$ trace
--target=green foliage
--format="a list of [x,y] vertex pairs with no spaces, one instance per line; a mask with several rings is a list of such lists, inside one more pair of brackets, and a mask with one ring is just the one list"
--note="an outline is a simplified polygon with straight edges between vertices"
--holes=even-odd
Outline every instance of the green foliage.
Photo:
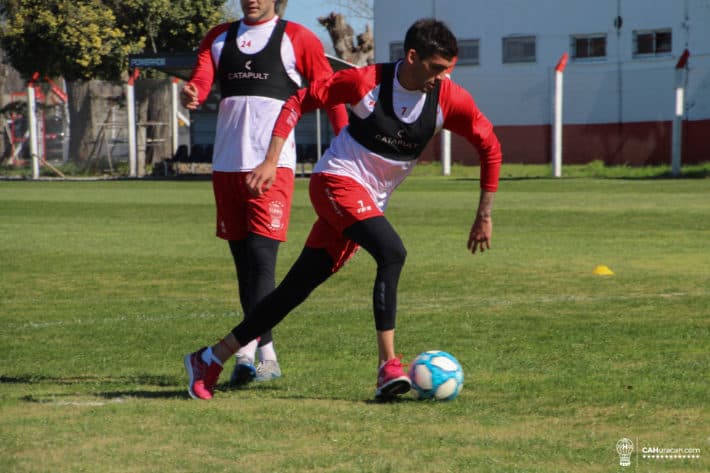
[[177,51],[182,51],[195,49],[206,32],[222,20],[222,13],[221,8],[226,0],[107,0],[103,2],[116,14],[117,22],[129,36],[143,38],[146,52]]
[[128,54],[146,51],[193,50],[208,29],[219,21],[224,0],[173,1],[161,0],[8,0],[1,6],[5,20],[1,27],[2,35],[1,43],[14,67],[27,78],[37,71],[44,76],[63,76],[69,80],[95,79],[118,80],[126,71]]

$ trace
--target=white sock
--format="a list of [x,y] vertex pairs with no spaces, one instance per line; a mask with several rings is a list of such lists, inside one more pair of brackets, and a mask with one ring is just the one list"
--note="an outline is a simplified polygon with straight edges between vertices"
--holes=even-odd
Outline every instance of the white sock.
[[259,357],[260,361],[277,361],[277,358],[273,343],[272,341],[268,343],[259,347]]
[[253,363],[255,359],[256,351],[258,343],[258,340],[255,339],[239,349],[237,355],[245,356]]
[[208,347],[202,354],[202,358],[205,363],[209,365],[213,362],[217,363],[219,366],[223,366],[223,364],[214,354],[211,347]]

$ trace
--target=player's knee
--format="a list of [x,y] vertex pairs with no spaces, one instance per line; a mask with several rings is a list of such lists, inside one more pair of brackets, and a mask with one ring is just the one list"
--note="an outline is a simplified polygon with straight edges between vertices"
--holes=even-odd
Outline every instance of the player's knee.
[[404,265],[407,255],[407,250],[401,240],[392,243],[385,248],[384,248],[378,261],[378,265],[383,266],[398,266],[400,267]]
[[252,234],[247,240],[247,249],[251,267],[256,271],[267,273],[273,273],[275,269],[278,250],[279,245],[279,241]]

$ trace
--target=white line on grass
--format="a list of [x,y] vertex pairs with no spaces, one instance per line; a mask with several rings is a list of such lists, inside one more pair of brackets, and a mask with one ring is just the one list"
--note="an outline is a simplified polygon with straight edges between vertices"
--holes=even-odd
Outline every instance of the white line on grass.
[[115,398],[111,398],[105,401],[78,401],[56,400],[54,398],[42,399],[34,400],[38,403],[57,406],[64,407],[98,407],[103,406],[110,403],[122,403],[126,402],[126,399],[122,397],[117,397]]
[[235,318],[242,315],[234,312],[232,313],[223,313],[219,314],[209,313],[170,315],[154,315],[154,316],[142,314],[136,315],[122,315],[117,317],[107,318],[77,318],[65,321],[41,322],[30,321],[21,323],[10,323],[5,326],[10,329],[40,329],[52,327],[58,327],[74,325],[83,326],[106,324],[111,324],[129,321],[133,322],[140,321],[156,322],[172,320],[189,320],[202,319],[225,318]]
[[638,300],[661,299],[671,299],[683,297],[702,297],[710,295],[709,291],[688,293],[682,292],[655,294],[642,294],[607,296],[591,296],[569,295],[533,297],[507,298],[484,299],[466,298],[459,296],[438,297],[434,300],[428,299],[424,301],[415,300],[411,298],[407,301],[409,305],[414,306],[418,309],[423,309],[431,307],[440,307],[447,303],[460,303],[463,299],[478,304],[485,304],[489,306],[511,306],[521,304],[554,304],[562,302],[597,302]]

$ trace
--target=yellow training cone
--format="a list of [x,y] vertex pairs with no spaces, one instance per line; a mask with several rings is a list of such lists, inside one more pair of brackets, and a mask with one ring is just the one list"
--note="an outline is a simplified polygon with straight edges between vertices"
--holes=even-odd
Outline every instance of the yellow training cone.
[[604,265],[600,265],[596,267],[595,267],[592,273],[596,275],[602,275],[604,276],[613,275],[614,273],[610,268]]

